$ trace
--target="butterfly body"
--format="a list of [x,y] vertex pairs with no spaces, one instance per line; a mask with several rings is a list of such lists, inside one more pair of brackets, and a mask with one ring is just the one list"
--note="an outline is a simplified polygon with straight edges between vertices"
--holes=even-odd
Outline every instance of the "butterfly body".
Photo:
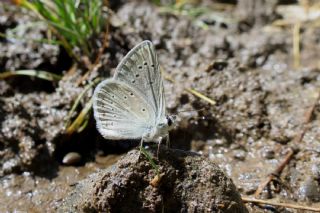
[[142,139],[142,141],[161,141],[163,137],[168,137],[168,133],[172,126],[172,118],[166,115],[163,83],[157,58],[153,45],[150,41],[144,41],[133,48],[117,66],[115,74],[113,78],[102,81],[95,90],[93,97],[93,102],[94,116],[96,120],[98,130],[104,138],[117,140],[126,139]]
[[147,142],[152,141],[161,141],[162,139],[163,138],[168,137],[168,133],[172,128],[172,124],[170,124],[170,120],[168,120],[172,118],[166,117],[165,119],[155,124],[155,126],[149,128],[144,134],[142,138],[143,138],[143,140]]

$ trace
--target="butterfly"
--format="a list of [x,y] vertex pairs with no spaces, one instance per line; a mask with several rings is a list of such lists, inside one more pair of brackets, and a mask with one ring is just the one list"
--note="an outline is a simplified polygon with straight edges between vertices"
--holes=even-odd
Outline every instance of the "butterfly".
[[98,84],[94,92],[93,99],[93,107],[97,128],[100,133],[104,138],[116,140],[127,139],[141,139],[141,144],[144,142],[161,142],[163,138],[169,139],[169,130],[173,128],[174,116],[166,115],[165,95],[164,93],[163,80],[161,75],[160,68],[154,46],[150,41],[143,41],[132,49],[128,53],[118,65],[113,78],[107,79]]

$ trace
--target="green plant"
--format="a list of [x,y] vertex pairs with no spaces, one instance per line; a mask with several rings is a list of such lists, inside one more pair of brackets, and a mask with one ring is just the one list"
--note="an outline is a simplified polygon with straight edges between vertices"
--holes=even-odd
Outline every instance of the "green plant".
[[[36,41],[39,42],[48,43],[62,45],[71,57],[77,62],[79,62],[87,68],[87,72],[79,79],[84,83],[90,72],[99,67],[100,58],[104,50],[108,44],[108,15],[107,0],[11,0],[11,2],[32,12],[39,20],[27,24],[31,26],[45,23],[48,27],[49,32],[55,33],[55,39],[49,36],[47,38]],[[86,92],[98,83],[101,79],[96,79],[85,86],[83,91],[79,96],[72,107],[68,116],[65,131],[69,135],[75,132],[81,132],[87,125],[90,117],[90,113],[92,105],[92,101],[87,102],[80,112],[73,119],[76,109],[84,97]],[[27,70],[14,71],[0,73],[0,79],[3,79],[20,75],[35,77],[51,81],[58,81],[62,77],[45,71]],[[0,33],[0,37],[8,37],[25,40],[14,33],[16,29],[11,29],[9,33]]]
[[36,70],[20,70],[16,71],[8,71],[0,73],[0,80],[1,80],[12,77],[17,76],[29,76],[50,81],[57,81],[61,80],[62,77],[59,75],[54,74],[49,72]]
[[145,156],[151,165],[151,167],[155,170],[157,175],[160,176],[159,167],[155,162],[153,159],[151,154],[149,153],[148,152],[143,146],[142,143],[140,147],[140,152]]
[[82,110],[77,116],[75,120],[71,121],[71,119],[76,110],[76,109],[80,104],[80,102],[88,91],[96,86],[101,80],[100,78],[96,78],[96,79],[87,85],[86,85],[73,104],[67,116],[65,128],[66,129],[66,133],[70,135],[74,133],[75,132],[81,132],[86,126],[90,117],[89,116],[89,112],[91,111],[92,105],[92,98],[86,104],[82,109]]
[[[101,33],[107,30],[107,14],[104,12],[106,3],[102,0],[24,0],[16,0],[15,3],[34,12],[41,20],[45,21],[69,54],[70,55],[77,60],[80,61],[80,55],[84,55],[93,60],[97,55],[102,42],[99,42]],[[80,50],[80,54],[75,54],[76,47]]]

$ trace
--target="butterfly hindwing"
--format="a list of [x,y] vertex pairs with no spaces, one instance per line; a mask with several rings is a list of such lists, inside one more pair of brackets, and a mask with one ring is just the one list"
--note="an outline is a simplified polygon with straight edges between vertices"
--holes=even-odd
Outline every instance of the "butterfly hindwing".
[[144,133],[147,132],[150,126],[154,125],[156,117],[153,108],[140,93],[130,86],[123,82],[112,79],[107,79],[100,83],[95,90],[93,98],[94,117],[95,117],[97,123],[97,127],[102,136],[108,139],[136,139],[141,138]]
[[152,107],[157,118],[165,116],[165,103],[163,87],[163,82],[157,57],[153,44],[149,41],[144,41],[132,49],[125,57],[120,63],[117,68],[115,74],[114,79],[124,82],[139,91]]

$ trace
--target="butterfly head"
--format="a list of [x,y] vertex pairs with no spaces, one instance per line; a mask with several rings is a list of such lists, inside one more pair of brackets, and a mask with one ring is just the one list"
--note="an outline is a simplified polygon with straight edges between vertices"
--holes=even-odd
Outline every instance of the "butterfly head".
[[173,129],[176,118],[177,117],[172,115],[168,115],[158,123],[156,128],[158,133],[161,135],[167,135],[169,131]]
[[166,118],[166,124],[169,130],[173,129],[176,119],[177,118],[176,115],[167,115]]
[[166,117],[160,121],[157,125],[158,130],[159,129],[163,129],[167,131],[171,130],[172,129],[173,129],[175,121],[176,121],[176,116],[174,115],[166,115]]

